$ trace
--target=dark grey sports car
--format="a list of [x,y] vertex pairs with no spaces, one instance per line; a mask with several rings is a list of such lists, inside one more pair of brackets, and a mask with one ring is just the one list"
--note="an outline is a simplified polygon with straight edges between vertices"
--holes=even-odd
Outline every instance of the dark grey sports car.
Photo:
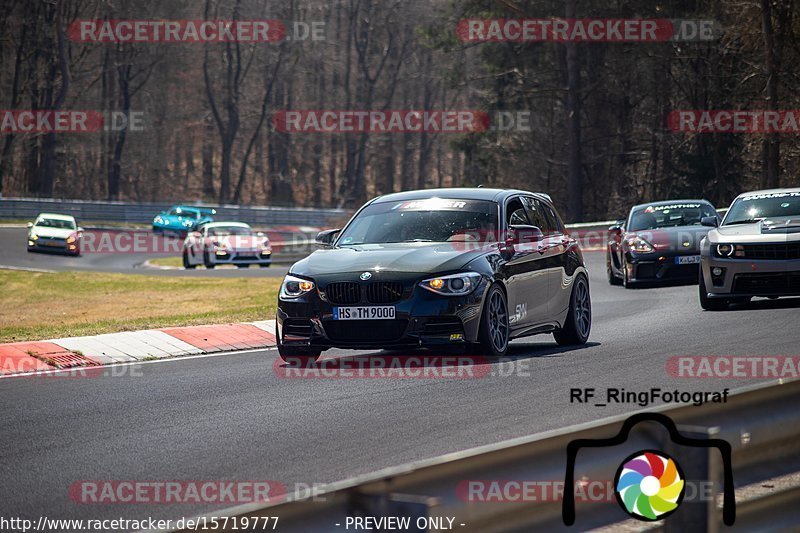
[[586,343],[591,327],[591,308],[588,279],[578,242],[567,234],[562,221],[547,195],[516,190],[454,188],[404,192],[378,197],[365,204],[343,228],[321,232],[316,239],[324,247],[292,266],[280,289],[277,316],[278,349],[282,357],[315,358],[328,347],[363,349],[410,347],[433,347],[462,350],[471,346],[493,356],[505,355],[510,339],[541,333],[553,333],[558,344]]
[[703,217],[718,217],[716,210],[708,201],[692,199],[664,201],[634,206],[626,219],[610,227],[607,249],[607,272],[609,283],[613,285],[623,285],[628,288],[644,283],[671,282],[697,282],[700,260],[700,243],[710,229],[701,224]]

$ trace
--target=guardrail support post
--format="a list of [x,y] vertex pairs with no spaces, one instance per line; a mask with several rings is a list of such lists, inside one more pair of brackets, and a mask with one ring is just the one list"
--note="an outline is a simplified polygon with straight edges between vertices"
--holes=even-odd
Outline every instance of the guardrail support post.
[[[663,449],[676,460],[692,484],[687,483],[684,500],[676,511],[664,521],[664,533],[683,533],[690,531],[718,533],[720,528],[717,510],[717,496],[720,491],[723,470],[717,449],[679,446],[667,439]],[[679,433],[687,437],[697,439],[715,438],[719,433],[719,427],[678,426]]]

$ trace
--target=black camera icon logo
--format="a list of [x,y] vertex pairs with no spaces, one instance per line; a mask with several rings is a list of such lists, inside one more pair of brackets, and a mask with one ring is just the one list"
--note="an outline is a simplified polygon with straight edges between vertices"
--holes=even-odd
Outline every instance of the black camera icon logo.
[[[683,498],[685,489],[685,477],[677,461],[666,453],[656,450],[641,450],[623,460],[614,478],[614,487],[618,503],[626,513],[635,518],[647,521],[662,520],[677,510]],[[626,442],[633,427],[639,423],[647,421],[659,423],[666,429],[672,442],[680,446],[718,449],[721,455],[723,470],[723,523],[731,527],[735,521],[735,501],[730,444],[722,439],[697,439],[682,435],[669,417],[659,413],[640,413],[627,418],[617,436],[603,439],[578,439],[568,442],[565,487],[562,502],[562,516],[565,526],[572,526],[575,522],[575,512],[574,473],[577,454],[581,448],[600,448],[617,446]]]

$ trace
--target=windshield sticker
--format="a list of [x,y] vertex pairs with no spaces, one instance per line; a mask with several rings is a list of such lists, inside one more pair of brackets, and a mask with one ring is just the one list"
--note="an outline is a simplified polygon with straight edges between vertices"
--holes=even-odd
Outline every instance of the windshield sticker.
[[691,209],[700,208],[702,204],[698,204],[676,204],[653,206],[649,206],[643,211],[647,213],[651,213],[661,211],[668,214],[670,210],[675,209]]
[[781,192],[777,193],[766,193],[743,196],[740,201],[747,201],[765,199],[779,198],[792,197],[800,197],[800,192]]
[[405,210],[457,210],[464,209],[468,205],[466,201],[442,199],[438,198],[432,198],[430,199],[420,200],[401,202],[394,206],[392,210],[398,209]]

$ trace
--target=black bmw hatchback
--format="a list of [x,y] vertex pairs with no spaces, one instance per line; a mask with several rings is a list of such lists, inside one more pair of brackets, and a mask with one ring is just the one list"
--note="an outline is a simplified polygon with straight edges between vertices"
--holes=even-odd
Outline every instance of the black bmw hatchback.
[[333,347],[356,349],[428,348],[446,350],[475,350],[488,355],[504,355],[512,338],[551,332],[559,344],[583,344],[589,337],[592,316],[588,277],[577,241],[569,236],[548,195],[517,190],[455,188],[403,192],[378,197],[365,204],[342,229],[322,231],[316,238],[321,248],[292,266],[284,279],[279,294],[277,317],[278,350],[283,359],[316,359],[323,350]]

